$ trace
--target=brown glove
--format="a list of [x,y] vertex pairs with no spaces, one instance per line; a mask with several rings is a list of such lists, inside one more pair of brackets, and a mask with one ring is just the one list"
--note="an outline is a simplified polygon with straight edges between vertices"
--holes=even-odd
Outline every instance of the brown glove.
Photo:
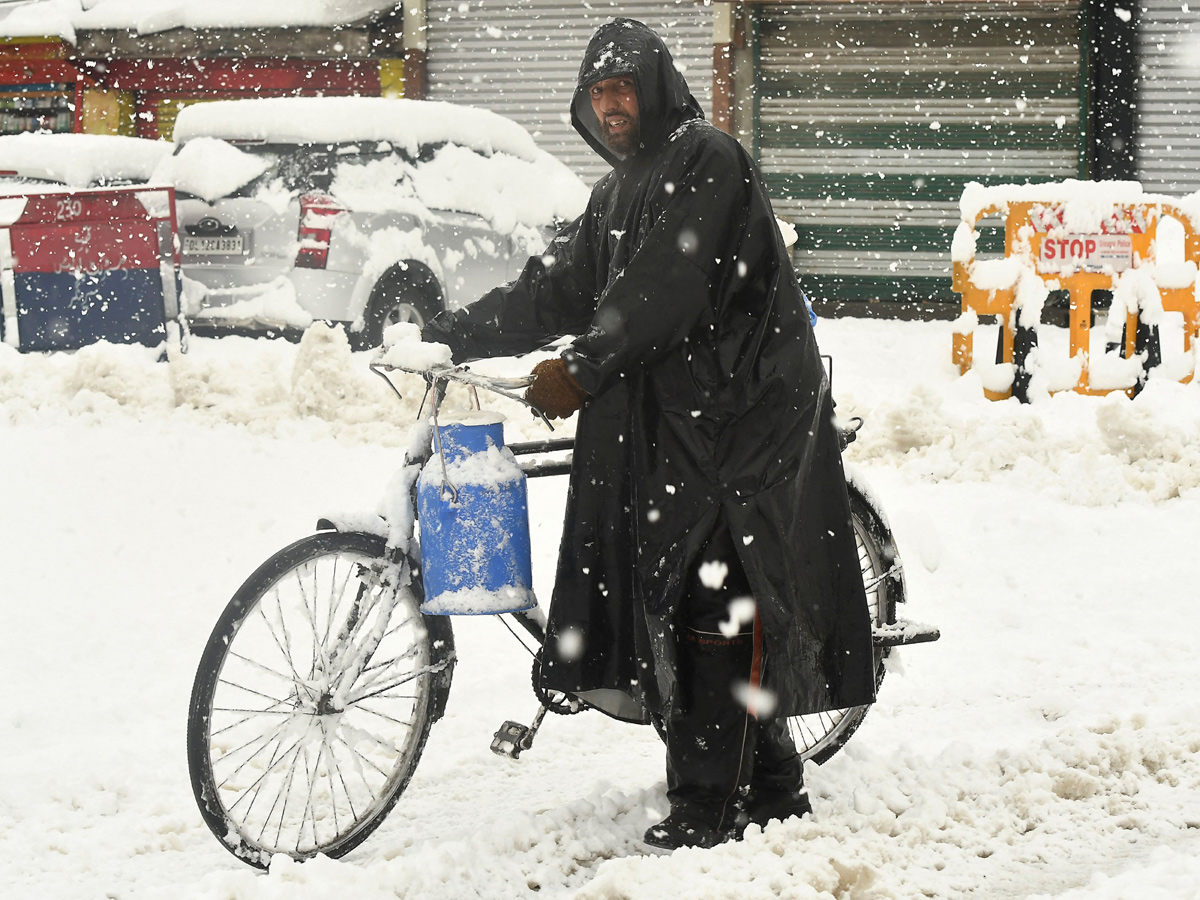
[[568,370],[565,362],[560,357],[539,362],[532,371],[534,379],[524,394],[524,399],[549,417],[564,419],[568,417],[580,408],[589,395],[583,391]]

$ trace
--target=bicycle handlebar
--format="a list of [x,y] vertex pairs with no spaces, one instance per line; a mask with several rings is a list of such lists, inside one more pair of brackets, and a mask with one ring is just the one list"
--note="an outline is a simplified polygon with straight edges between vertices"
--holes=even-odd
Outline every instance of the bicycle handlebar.
[[449,382],[455,382],[476,388],[481,388],[526,406],[553,431],[554,427],[544,413],[520,394],[513,392],[529,387],[534,380],[532,375],[510,377],[490,376],[471,371],[464,365],[439,365],[423,367],[409,367],[393,363],[371,362],[369,368],[384,379],[399,397],[403,396],[390,376],[391,372],[398,371],[422,376],[434,394],[434,416],[439,408]]

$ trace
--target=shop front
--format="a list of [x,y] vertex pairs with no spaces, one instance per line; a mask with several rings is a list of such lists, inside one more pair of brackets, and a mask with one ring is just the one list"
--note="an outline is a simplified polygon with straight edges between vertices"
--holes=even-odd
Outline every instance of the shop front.
[[[794,259],[804,287],[821,311],[890,316],[949,315],[957,306],[951,289],[949,248],[965,183],[996,184],[1087,176],[1085,22],[1080,3],[1013,0],[1007,3],[874,0],[870,2],[762,3],[748,7],[747,41],[754,54],[753,141],[778,215],[796,226],[799,236]],[[1002,234],[983,239],[980,252],[1002,250]]]

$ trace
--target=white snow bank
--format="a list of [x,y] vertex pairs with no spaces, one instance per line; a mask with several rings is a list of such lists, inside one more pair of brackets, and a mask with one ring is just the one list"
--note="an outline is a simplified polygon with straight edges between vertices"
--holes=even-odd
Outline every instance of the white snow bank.
[[12,173],[17,177],[56,182],[73,187],[89,187],[101,182],[145,182],[150,180],[156,166],[174,150],[174,144],[164,141],[154,141],[131,137],[105,135],[24,133],[0,136],[0,173]]
[[[391,374],[404,399],[400,399],[367,366],[374,352],[352,352],[343,330],[318,323],[306,330],[299,346],[285,341],[230,337],[218,339],[191,338],[189,352],[160,363],[157,349],[100,343],[66,354],[24,354],[0,344],[0,428],[41,417],[72,418],[99,424],[114,418],[147,421],[181,420],[243,426],[256,434],[284,437],[301,431],[309,435],[324,434],[349,443],[405,446],[427,388],[420,375]],[[487,395],[484,406],[507,416],[506,441],[547,437],[547,429],[518,403]],[[461,385],[451,385],[445,407],[446,411],[473,406],[472,398]],[[490,364],[483,362],[472,367],[486,373]],[[440,345],[420,345],[435,353]],[[520,366],[532,368],[533,358]]]
[[[1154,379],[1135,401],[1121,394],[1098,397],[1040,392],[1032,404],[984,401],[976,373],[960,378],[948,358],[951,323],[858,322],[834,319],[820,324],[822,348],[836,359],[834,389],[842,418],[862,414],[867,422],[846,454],[851,462],[896,469],[910,479],[932,483],[1030,482],[1073,505],[1098,506],[1124,502],[1162,502],[1200,487],[1200,384],[1179,384],[1166,378]],[[143,348],[100,344],[69,354],[23,354],[0,346],[0,424],[23,422],[35,415],[78,417],[97,422],[112,414],[144,420],[174,417],[243,425],[258,433],[281,436],[315,427],[344,441],[402,446],[426,391],[421,376],[393,373],[405,398],[400,402],[368,367],[374,352],[352,352],[341,330],[318,324],[309,329],[299,346],[279,340],[192,339],[190,352],[168,363],[155,362],[155,352]],[[549,433],[519,404],[480,391],[484,406],[506,415],[506,442],[544,437]],[[412,326],[398,326],[388,336],[394,363],[444,363],[446,348],[417,341]],[[477,372],[508,375],[527,374],[537,358],[474,362]],[[908,383],[896,383],[893,373],[907,353],[915,354],[927,376]],[[851,334],[871,334],[871,361],[838,350]],[[474,405],[465,389],[452,384],[446,412]]]
[[393,8],[393,0],[256,0],[252,4],[239,0],[93,0],[38,0],[12,7],[7,17],[0,18],[0,36],[58,36],[74,43],[76,30],[111,29],[147,34],[177,28],[226,28],[249,27],[328,26],[352,23],[376,12]]
[[[1049,380],[1073,384],[1079,371],[1065,353],[1047,352],[1047,357],[1062,358],[1062,372],[1047,362],[1043,385],[1031,404],[984,401],[977,369],[960,378],[949,359],[953,323],[890,323],[878,328],[869,322],[822,320],[819,336],[823,350],[836,358],[834,388],[840,417],[863,416],[867,422],[847,451],[847,458],[858,463],[895,467],[909,478],[932,482],[994,482],[1016,479],[1036,483],[1042,489],[1072,504],[1105,505],[1127,501],[1160,502],[1200,487],[1200,384],[1178,384],[1163,372],[1133,401],[1122,393],[1089,398],[1069,391],[1048,396]],[[903,385],[895,383],[886,360],[901,340],[918,356],[925,377]],[[871,351],[876,360],[848,359],[838,349],[850,334],[872,334]],[[1049,342],[1065,343],[1065,330],[1042,326]],[[976,337],[980,347],[990,347],[993,337]],[[886,393],[877,390],[880,383],[892,385]]]

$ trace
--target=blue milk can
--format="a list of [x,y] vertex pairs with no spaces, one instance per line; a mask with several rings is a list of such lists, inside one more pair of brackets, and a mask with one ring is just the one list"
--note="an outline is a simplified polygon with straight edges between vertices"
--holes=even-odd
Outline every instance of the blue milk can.
[[[502,416],[476,415],[469,421],[441,424],[436,431],[435,451],[418,479],[418,509],[425,598],[420,610],[427,614],[492,614],[527,610],[537,605],[532,588],[531,552],[526,479],[511,453],[504,448]],[[441,454],[436,449],[440,438]]]

